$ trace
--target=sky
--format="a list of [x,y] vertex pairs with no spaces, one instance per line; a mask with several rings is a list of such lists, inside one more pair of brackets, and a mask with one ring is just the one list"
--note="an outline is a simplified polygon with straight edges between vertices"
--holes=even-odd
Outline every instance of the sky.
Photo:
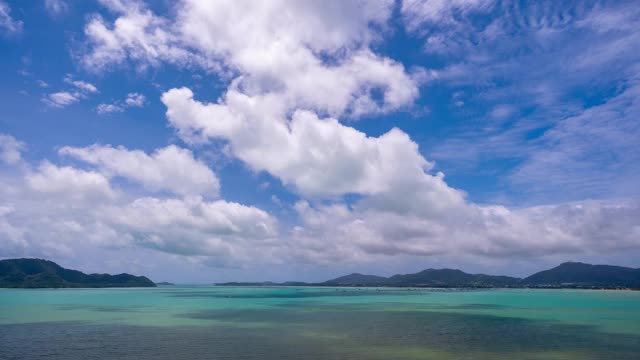
[[207,283],[226,281],[320,281],[352,272],[386,275],[447,267],[473,272],[524,276],[569,260],[640,267],[640,43],[640,7],[633,1],[400,0],[396,1],[233,1],[45,0],[0,2],[0,258],[39,257],[87,272],[144,274],[156,281]]

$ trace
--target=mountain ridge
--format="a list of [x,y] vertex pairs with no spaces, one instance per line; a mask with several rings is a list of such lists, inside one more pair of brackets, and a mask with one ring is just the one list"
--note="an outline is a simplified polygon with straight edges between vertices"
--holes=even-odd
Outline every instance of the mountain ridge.
[[551,286],[561,284],[575,286],[617,286],[635,288],[640,288],[640,269],[609,265],[594,265],[578,262],[565,262],[552,269],[543,270],[522,280],[529,285],[549,285]]
[[543,270],[524,278],[500,275],[470,274],[458,269],[426,269],[416,273],[404,274],[398,274],[387,277],[357,273],[354,273],[318,283],[287,282],[283,283],[267,282],[253,282],[249,283],[239,282],[218,283],[215,285],[224,286],[286,286],[294,283],[298,286],[328,286],[351,287],[365,286],[370,287],[382,286],[389,287],[430,287],[453,288],[570,288],[591,289],[595,288],[614,289],[640,289],[640,269],[609,265],[595,265],[573,262],[565,262],[551,269]]
[[77,270],[67,269],[51,261],[43,259],[25,258],[11,259],[0,260],[0,288],[94,288],[117,287],[154,287],[157,285],[145,276],[136,276],[124,273],[114,275],[106,274],[86,274]]
[[[441,269],[430,268],[414,273],[393,275],[388,277],[358,273],[353,273],[318,283],[309,283],[294,281],[280,283],[272,282],[231,282],[214,284],[221,286],[323,286],[354,287],[358,286],[468,288],[566,288],[640,289],[640,268],[634,268],[610,265],[594,265],[578,262],[565,262],[553,268],[537,272],[524,278],[497,275],[471,274],[458,269],[445,268]],[[0,288],[73,288],[86,287],[90,288],[111,287],[156,287],[155,283],[143,276],[136,276],[124,273],[115,275],[105,274],[86,274],[77,270],[67,269],[49,260],[23,258],[0,260]]]

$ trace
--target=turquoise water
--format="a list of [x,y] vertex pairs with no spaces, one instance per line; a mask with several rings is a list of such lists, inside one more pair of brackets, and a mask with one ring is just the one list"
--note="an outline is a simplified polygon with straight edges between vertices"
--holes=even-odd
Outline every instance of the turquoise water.
[[141,289],[64,289],[22,290],[0,289],[0,358],[15,359],[49,358],[54,359],[302,359],[640,359],[640,292],[619,292],[564,290],[514,290],[450,291],[419,289],[345,289],[331,288],[173,286]]

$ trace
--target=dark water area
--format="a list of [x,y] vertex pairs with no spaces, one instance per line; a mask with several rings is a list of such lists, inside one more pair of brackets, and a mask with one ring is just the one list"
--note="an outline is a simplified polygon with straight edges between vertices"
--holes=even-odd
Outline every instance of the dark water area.
[[[61,359],[172,359],[437,359],[640,359],[640,336],[633,316],[638,316],[637,295],[585,293],[531,292],[427,293],[407,295],[391,290],[385,294],[355,292],[339,299],[330,290],[254,289],[185,289],[176,291],[118,292],[91,290],[75,292],[45,293],[48,297],[41,299],[29,297],[37,293],[19,292],[13,300],[0,300],[13,307],[33,309],[31,314],[9,313],[6,307],[0,311],[5,319],[0,324],[0,360]],[[555,313],[565,318],[560,321],[552,318]]]
[[[524,359],[559,358],[606,359],[638,359],[640,354],[640,336],[601,333],[587,326],[551,324],[547,322],[479,315],[466,315],[453,313],[349,311],[320,310],[316,311],[257,310],[251,311],[216,311],[212,310],[183,315],[192,318],[232,321],[238,324],[262,322],[272,324],[265,328],[211,326],[163,327],[120,325],[95,325],[79,323],[52,323],[7,325],[0,327],[1,358],[9,360],[36,359],[224,359],[365,359],[416,358],[493,359],[499,354],[505,358]],[[435,349],[433,356],[428,350],[420,357],[420,348]],[[299,335],[309,332],[318,332],[317,337]],[[342,335],[334,340],[332,333]]]

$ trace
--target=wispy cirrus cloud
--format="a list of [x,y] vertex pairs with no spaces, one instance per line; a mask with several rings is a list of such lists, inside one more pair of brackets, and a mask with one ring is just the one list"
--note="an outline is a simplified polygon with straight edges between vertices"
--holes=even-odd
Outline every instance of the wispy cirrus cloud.
[[44,0],[45,8],[53,17],[57,17],[61,16],[65,14],[69,11],[69,6],[66,2],[65,0]]
[[80,80],[76,80],[70,75],[66,75],[64,78],[64,82],[72,87],[66,90],[50,93],[45,95],[42,99],[43,102],[51,107],[58,108],[63,108],[87,98],[88,96],[99,92],[96,86],[90,83]]
[[20,20],[16,20],[12,17],[11,13],[11,9],[9,5],[4,1],[0,1],[0,30],[2,30],[2,35],[9,36],[15,35],[21,33],[23,29],[23,22]]
[[[639,12],[632,2],[568,2],[561,5],[549,3],[523,3],[514,1],[486,2],[448,2],[444,9],[450,16],[434,16],[424,1],[418,6],[406,1],[403,10],[409,29],[425,40],[425,52],[442,60],[445,65],[434,71],[436,84],[464,94],[464,106],[459,109],[475,121],[458,124],[450,137],[440,140],[429,153],[441,164],[455,171],[474,172],[496,171],[505,178],[504,187],[521,200],[541,203],[576,200],[585,197],[607,197],[613,187],[618,195],[633,194],[629,186],[616,187],[612,184],[623,184],[628,174],[637,173],[634,146],[622,146],[640,134],[628,119],[640,116],[632,101],[624,101],[637,85],[639,55],[627,50],[640,40]],[[602,171],[602,149],[608,156],[617,158],[615,171]],[[610,136],[600,136],[580,139],[572,134],[589,132],[588,127],[600,134],[615,134],[617,141]],[[579,119],[591,118],[569,132],[568,125]],[[593,115],[614,108],[604,116]],[[567,160],[571,170],[560,164]],[[499,164],[500,168],[491,170],[491,164]],[[584,177],[580,190],[575,186]]]

